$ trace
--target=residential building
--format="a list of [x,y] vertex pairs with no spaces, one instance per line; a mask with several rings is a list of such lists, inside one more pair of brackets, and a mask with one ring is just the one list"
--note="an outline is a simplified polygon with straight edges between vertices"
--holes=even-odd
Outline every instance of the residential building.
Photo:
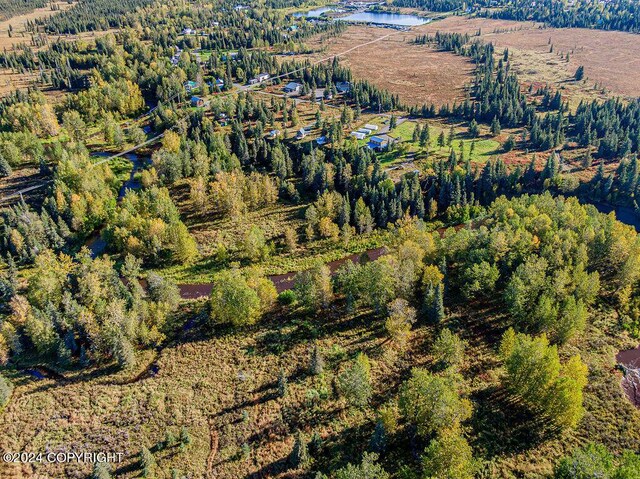
[[298,93],[302,90],[302,86],[300,83],[294,82],[289,82],[282,90],[286,93]]
[[386,149],[389,143],[387,139],[383,137],[379,136],[372,136],[369,140],[368,144],[367,146],[372,149],[380,151]]
[[253,85],[254,84],[262,83],[270,78],[270,75],[267,73],[260,73],[260,74],[253,78],[249,80],[249,84]]
[[351,86],[350,82],[337,82],[335,86],[338,93],[343,94],[349,92],[351,88]]
[[186,89],[187,93],[190,93],[198,89],[199,87],[198,83],[194,81],[188,81],[184,83],[185,91]]
[[207,102],[203,98],[196,96],[192,96],[190,102],[191,100],[191,105],[194,107],[202,107],[206,106]]

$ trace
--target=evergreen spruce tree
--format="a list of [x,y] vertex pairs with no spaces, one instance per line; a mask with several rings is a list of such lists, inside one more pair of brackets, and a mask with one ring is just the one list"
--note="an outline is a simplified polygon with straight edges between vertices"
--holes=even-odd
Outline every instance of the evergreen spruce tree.
[[111,479],[111,475],[108,463],[101,462],[94,463],[90,479]]
[[139,460],[142,471],[142,477],[152,477],[156,465],[156,461],[154,456],[147,447],[142,447]]
[[374,431],[369,444],[369,450],[376,453],[382,453],[386,449],[387,441],[387,436],[384,424],[381,420],[377,421]]
[[288,380],[284,370],[282,369],[281,368],[278,378],[277,388],[278,390],[278,396],[281,397],[285,397],[287,393],[288,385]]
[[299,430],[296,434],[293,448],[289,456],[289,463],[291,467],[296,469],[304,466],[308,464],[310,459],[307,444],[301,432]]
[[501,131],[501,128],[500,123],[497,117],[498,116],[494,116],[490,129],[492,135],[495,136],[499,135]]
[[317,431],[314,431],[310,440],[308,449],[311,456],[317,456],[320,454],[323,443],[322,437],[320,435]]
[[12,169],[5,157],[0,153],[0,177],[7,177],[11,175],[12,173]]
[[310,365],[310,370],[313,375],[318,375],[322,374],[324,366],[324,360],[320,351],[317,344],[314,344],[312,351]]
[[191,445],[191,437],[186,427],[182,426],[179,436],[178,440],[180,445],[181,450],[182,449],[186,448],[190,443]]
[[434,294],[433,296],[432,311],[431,315],[434,322],[439,323],[445,318],[443,290],[444,290],[442,283],[439,283],[435,288]]

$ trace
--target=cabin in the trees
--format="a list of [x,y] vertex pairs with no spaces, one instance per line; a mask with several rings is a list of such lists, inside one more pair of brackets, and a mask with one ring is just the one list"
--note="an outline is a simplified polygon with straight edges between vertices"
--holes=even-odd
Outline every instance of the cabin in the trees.
[[199,87],[198,83],[194,81],[187,81],[186,83],[185,81],[184,87],[188,94],[198,89]]
[[366,134],[358,131],[354,131],[349,134],[359,140],[363,140],[366,136]]
[[207,105],[207,101],[202,98],[197,96],[193,96],[192,98],[191,96],[191,105],[194,107],[199,107],[197,108],[203,107]]
[[214,86],[220,89],[221,89],[224,87],[225,83],[223,79],[219,78],[218,78],[214,80],[216,81],[212,81],[208,83],[210,87],[212,87],[213,89]]
[[251,85],[260,83],[265,81],[269,79],[270,75],[267,73],[260,73],[260,74],[253,78],[249,80],[249,84]]
[[347,93],[351,90],[351,86],[350,82],[339,82],[335,84],[336,90],[336,91],[341,94]]
[[294,82],[289,82],[282,90],[286,93],[293,94],[297,94],[301,92],[302,86],[300,83]]
[[306,128],[301,128],[297,131],[296,135],[296,139],[302,139],[306,137],[307,133],[308,132],[304,129]]
[[386,149],[389,143],[387,139],[381,136],[372,136],[369,140],[369,141],[367,146],[372,149],[375,150],[380,151]]

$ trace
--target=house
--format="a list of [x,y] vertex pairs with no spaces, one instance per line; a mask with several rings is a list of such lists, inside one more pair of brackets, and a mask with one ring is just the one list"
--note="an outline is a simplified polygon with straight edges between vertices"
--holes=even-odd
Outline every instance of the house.
[[320,136],[315,140],[318,145],[323,145],[327,143],[327,141],[328,141],[326,136]]
[[365,128],[361,128],[356,131],[359,133],[361,133],[367,136],[370,134],[371,134],[371,130]]
[[365,128],[371,131],[376,131],[378,130],[378,126],[373,124],[365,124],[364,127]]
[[181,56],[182,50],[178,47],[176,45],[175,49],[175,53],[171,58],[171,62],[173,66],[177,66],[179,62]]
[[269,131],[268,137],[271,139],[274,139],[278,137],[280,135],[280,131],[276,129]]
[[253,78],[249,80],[249,84],[252,85],[264,82],[270,78],[270,75],[267,73],[260,73],[260,74]]
[[300,93],[301,89],[302,89],[302,85],[296,82],[289,82],[282,90],[286,93]]
[[350,82],[337,82],[335,86],[337,92],[342,94],[346,93],[350,91],[351,86]]
[[367,136],[363,133],[357,132],[358,131],[354,131],[349,134],[354,137],[358,140],[362,140]]
[[190,93],[195,90],[198,89],[199,86],[197,82],[193,81],[189,81],[185,82],[184,86],[187,93]]
[[194,30],[190,28],[185,28],[182,30],[182,34],[185,35],[190,35],[195,34],[195,30]]
[[[228,58],[232,60],[236,58],[238,56],[238,52],[231,52],[228,54]],[[222,61],[227,61],[227,55],[222,55],[221,58]]]
[[302,139],[306,137],[307,133],[307,132],[305,128],[302,128],[298,130],[296,134],[296,139]]
[[388,141],[386,138],[378,136],[372,136],[369,140],[368,144],[367,146],[372,149],[375,150],[379,150],[377,151],[384,150],[388,145]]
[[202,107],[206,106],[207,102],[202,98],[197,96],[192,96],[190,101],[192,106],[195,107]]
[[222,79],[219,78],[214,81],[208,82],[208,85],[213,88],[214,86],[220,89],[221,89],[224,87],[225,83],[223,79]]

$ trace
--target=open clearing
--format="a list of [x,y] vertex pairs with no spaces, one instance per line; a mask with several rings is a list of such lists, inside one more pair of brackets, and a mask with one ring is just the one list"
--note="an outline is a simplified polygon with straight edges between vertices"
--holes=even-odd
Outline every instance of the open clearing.
[[[432,103],[439,105],[465,99],[465,86],[472,81],[473,64],[465,58],[446,52],[438,52],[428,46],[410,44],[417,34],[413,32],[399,32],[382,41],[360,47],[341,57],[343,64],[351,69],[356,79],[367,80],[379,87],[398,95],[401,101],[410,104]],[[323,37],[307,43],[311,48],[318,49],[324,50],[309,57],[313,59],[320,59],[332,54],[338,54],[356,45],[368,42],[389,34],[389,29],[363,26],[351,26],[341,36],[328,38]]]
[[[65,1],[50,2],[60,10],[52,11],[51,6],[35,9],[28,13],[10,18],[9,20],[0,21],[0,49],[11,49],[14,45],[22,43],[30,43],[31,38],[29,33],[26,32],[25,25],[28,21],[32,21],[46,18],[59,12],[70,8],[74,5]],[[9,26],[13,27],[13,36],[9,37]]]
[[[536,23],[453,16],[415,29],[414,33],[433,33],[437,31],[456,32],[465,32],[473,35],[480,29],[482,40],[494,43],[499,51],[508,47],[512,55],[512,63],[515,70],[525,82],[541,84],[549,83],[561,88],[575,100],[586,97],[593,98],[603,93],[593,89],[596,84],[614,94],[631,97],[640,96],[640,82],[636,81],[640,73],[640,43],[638,35],[622,32],[572,28],[564,29],[548,28]],[[586,83],[573,83],[572,78],[579,65],[585,65]],[[553,46],[554,53],[550,53],[550,41]],[[568,52],[570,56],[569,62],[564,58]]]
[[[205,320],[206,314],[199,303],[187,307],[173,325],[182,338],[158,352],[141,353],[137,370],[116,373],[110,368],[64,372],[65,378],[38,380],[20,371],[11,377],[17,389],[0,419],[2,449],[58,452],[71,450],[124,452],[123,463],[116,465],[118,478],[141,477],[137,455],[142,445],[154,449],[159,468],[157,478],[168,478],[173,467],[194,477],[239,478],[302,478],[302,471],[288,470],[287,457],[292,448],[294,431],[301,430],[308,437],[316,431],[322,439],[322,451],[313,469],[335,469],[360,452],[373,432],[375,416],[373,409],[359,410],[345,408],[344,400],[334,399],[333,386],[335,375],[356,352],[365,351],[372,361],[375,388],[372,406],[376,408],[391,398],[412,366],[432,366],[432,359],[422,346],[434,336],[434,326],[418,324],[406,355],[399,354],[386,343],[381,322],[365,313],[357,316],[342,314],[340,307],[306,319],[278,311],[256,326],[234,333],[218,328],[192,328]],[[588,438],[618,449],[634,447],[640,433],[633,427],[639,412],[622,396],[620,373],[612,375],[615,350],[630,344],[620,335],[606,335],[602,331],[609,320],[595,319],[587,337],[570,346],[570,354],[581,353],[592,374],[585,395],[586,416],[577,430],[562,437],[544,439],[532,433],[536,421],[507,403],[496,372],[495,341],[504,328],[503,317],[496,313],[497,303],[453,306],[447,325],[468,340],[468,361],[462,372],[471,378],[468,391],[476,409],[471,421],[476,432],[469,438],[482,459],[493,459],[493,477],[542,477],[551,471],[550,458],[556,458]],[[0,463],[0,477],[86,477],[88,465],[35,463],[21,466]],[[312,376],[307,373],[310,344],[316,341],[326,361],[323,376]],[[167,431],[176,436],[184,425],[188,429],[192,442],[184,451],[176,446],[161,448]],[[289,377],[286,397],[279,397],[277,382],[280,369]],[[182,321],[195,316],[192,327]],[[616,421],[616,416],[629,417],[629,421]]]

